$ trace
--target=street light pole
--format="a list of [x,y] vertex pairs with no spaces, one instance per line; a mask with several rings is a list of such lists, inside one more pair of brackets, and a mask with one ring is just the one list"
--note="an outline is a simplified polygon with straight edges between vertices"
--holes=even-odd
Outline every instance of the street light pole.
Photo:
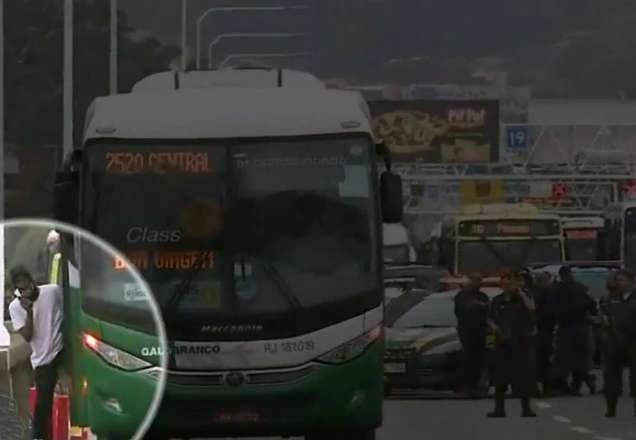
[[[4,220],[5,214],[4,206],[5,202],[4,180],[5,172],[5,157],[4,152],[5,146],[4,135],[5,137],[4,114],[5,97],[4,93],[5,89],[4,78],[4,43],[5,39],[4,30],[4,0],[0,0],[0,221]],[[4,226],[0,224],[0,283],[5,286],[4,239]],[[0,347],[10,347],[10,336],[4,324],[4,306],[0,312]],[[10,397],[13,398],[13,379],[8,368],[8,380]],[[7,363],[10,367],[9,353],[10,349],[7,353]]]
[[[5,165],[5,128],[4,124],[5,104],[5,97],[4,93],[5,89],[4,82],[4,43],[5,39],[4,30],[4,0],[0,0],[0,220],[4,220],[4,206],[5,202],[4,179],[6,166]],[[0,272],[0,281],[4,282],[4,277],[3,272]],[[2,230],[0,225],[0,245],[2,242]],[[3,253],[3,244],[0,250],[0,253]],[[0,271],[4,270],[0,267]]]
[[295,57],[311,55],[311,52],[294,52],[292,53],[238,53],[232,54],[226,57],[219,66],[219,70],[220,69],[224,68],[231,60],[239,58],[278,58]]
[[181,38],[181,44],[182,48],[181,52],[182,58],[182,71],[186,71],[187,67],[187,0],[182,0],[181,4],[182,8],[181,15],[182,22],[181,29],[182,33]]
[[220,35],[208,45],[208,68],[212,70],[212,50],[214,46],[220,43],[223,39],[232,38],[293,38],[300,37],[308,35],[304,33],[228,33]]
[[118,90],[118,0],[110,0],[111,9],[110,14],[111,21],[110,38],[111,36],[110,49],[110,94],[113,95],[117,94]]
[[243,11],[274,11],[297,10],[310,9],[310,7],[306,5],[299,5],[290,7],[282,6],[252,7],[216,7],[207,9],[197,20],[196,29],[196,67],[198,71],[201,67],[201,55],[200,51],[201,45],[201,26],[203,22],[210,14],[218,12]]
[[73,5],[73,0],[65,0],[64,7],[64,68],[63,74],[64,78],[63,85],[63,110],[64,118],[63,141],[64,158],[73,150]]

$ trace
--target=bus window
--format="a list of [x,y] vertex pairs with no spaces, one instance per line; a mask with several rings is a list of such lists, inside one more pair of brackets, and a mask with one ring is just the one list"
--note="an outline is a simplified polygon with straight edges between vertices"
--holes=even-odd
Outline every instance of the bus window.
[[625,211],[624,230],[624,241],[623,245],[624,253],[624,261],[625,267],[631,270],[636,270],[636,208],[630,208]]

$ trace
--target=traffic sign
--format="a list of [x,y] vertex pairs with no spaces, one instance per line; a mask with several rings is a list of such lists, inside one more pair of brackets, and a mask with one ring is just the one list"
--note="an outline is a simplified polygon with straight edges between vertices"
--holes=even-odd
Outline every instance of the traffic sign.
[[528,128],[523,126],[516,126],[514,127],[507,127],[506,132],[507,144],[508,148],[513,149],[528,149]]

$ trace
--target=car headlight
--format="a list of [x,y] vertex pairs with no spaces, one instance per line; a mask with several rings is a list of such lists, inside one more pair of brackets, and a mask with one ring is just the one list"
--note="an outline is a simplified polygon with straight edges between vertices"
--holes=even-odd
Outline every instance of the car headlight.
[[317,360],[321,362],[332,364],[340,364],[349,361],[362,354],[368,346],[380,338],[382,334],[382,327],[378,326],[372,330],[336,348],[319,357]]
[[462,350],[461,343],[457,340],[436,346],[429,350],[422,353],[423,356],[431,355],[450,354],[448,353],[458,352]]
[[106,362],[109,364],[128,371],[133,371],[140,370],[152,367],[152,364],[105,343],[96,337],[92,335],[85,333],[82,338],[84,346],[98,355]]

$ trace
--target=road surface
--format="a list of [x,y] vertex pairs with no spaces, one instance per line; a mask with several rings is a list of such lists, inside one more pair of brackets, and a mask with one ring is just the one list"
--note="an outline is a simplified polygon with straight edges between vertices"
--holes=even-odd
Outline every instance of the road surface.
[[385,404],[385,422],[378,434],[378,440],[424,440],[428,439],[457,440],[465,440],[471,438],[482,438],[490,440],[553,440],[623,440],[636,439],[635,419],[631,399],[623,398],[619,405],[618,415],[616,419],[608,419],[604,417],[605,410],[603,396],[590,396],[564,397],[546,399],[538,399],[533,402],[538,417],[534,419],[520,417],[521,409],[519,400],[507,400],[507,419],[489,419],[485,416],[492,408],[492,400],[387,400]]

